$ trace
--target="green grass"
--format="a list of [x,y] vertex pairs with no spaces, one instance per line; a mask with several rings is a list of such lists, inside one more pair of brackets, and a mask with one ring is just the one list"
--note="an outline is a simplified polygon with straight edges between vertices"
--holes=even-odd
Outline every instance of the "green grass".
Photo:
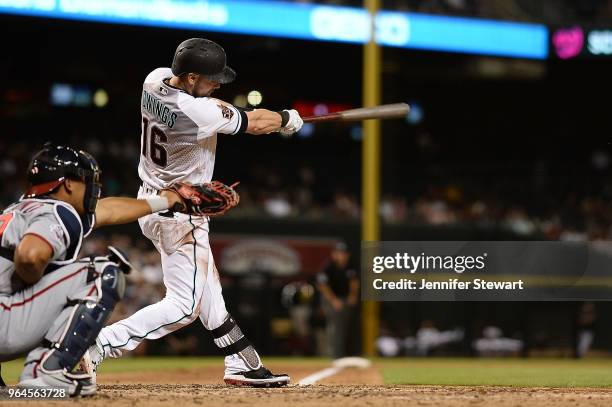
[[429,359],[408,359],[378,360],[386,384],[441,385],[484,385],[522,387],[612,387],[612,359],[591,359],[581,360],[559,359],[477,359],[447,358],[441,359],[431,358]]
[[[187,369],[192,368],[223,367],[223,357],[133,357],[135,358],[125,357],[127,358],[111,359],[106,360],[100,368],[100,372],[108,373],[165,370]],[[331,362],[326,358],[306,358],[284,357],[275,357],[273,358],[265,358],[266,361],[291,365],[295,364],[301,366],[317,366]],[[23,359],[16,360],[2,363],[2,376],[8,385],[16,383],[23,368]]]
[[[395,385],[399,384],[414,385],[483,385],[521,387],[603,387],[612,388],[612,359],[590,359],[582,360],[560,359],[479,359],[457,358],[408,358],[386,359],[379,358],[374,360],[375,366],[379,368],[386,384]],[[224,361],[219,357],[199,357],[187,358],[165,357],[140,357],[106,360],[100,369],[103,373],[186,369],[193,368],[222,367]],[[308,367],[319,368],[329,364],[329,359],[321,358],[273,358],[266,357],[265,362],[300,367]],[[22,360],[2,363],[2,375],[9,384],[16,382],[22,368]]]

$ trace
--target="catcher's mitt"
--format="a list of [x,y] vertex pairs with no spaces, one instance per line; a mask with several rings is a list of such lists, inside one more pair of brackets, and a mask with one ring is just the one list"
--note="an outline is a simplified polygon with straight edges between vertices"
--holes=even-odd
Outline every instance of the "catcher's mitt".
[[201,216],[218,216],[223,214],[235,206],[239,203],[239,194],[233,189],[238,183],[228,186],[218,181],[213,181],[209,183],[191,185],[187,183],[178,182],[167,188],[174,191],[180,195],[183,201],[183,205],[176,204],[172,211]]

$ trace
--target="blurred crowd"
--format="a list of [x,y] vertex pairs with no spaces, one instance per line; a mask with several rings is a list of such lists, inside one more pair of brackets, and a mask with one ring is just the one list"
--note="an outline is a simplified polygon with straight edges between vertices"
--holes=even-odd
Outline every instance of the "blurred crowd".
[[[480,307],[480,312],[470,311],[467,319],[460,317],[461,312],[449,319],[440,315],[450,316],[453,303],[439,303],[435,306],[450,309],[436,317],[424,315],[431,311],[431,306],[406,310],[404,303],[387,303],[381,314],[381,323],[376,345],[378,354],[385,357],[413,356],[417,357],[463,355],[487,357],[543,355],[551,352],[559,356],[584,357],[591,351],[598,328],[597,304],[586,302],[557,304],[556,318],[564,321],[560,328],[548,326],[529,304],[501,304],[497,304],[488,310]],[[301,274],[287,284],[287,279],[267,280],[266,284],[277,288],[267,294],[275,304],[270,333],[264,331],[265,343],[270,343],[270,334],[276,345],[267,353],[344,356],[359,353],[358,338],[350,333],[358,329],[358,305],[351,308],[346,292],[342,295],[341,285],[350,283],[352,266],[346,254],[341,260],[334,256],[338,252],[348,253],[342,243],[338,243],[331,255],[331,261],[314,277]],[[136,270],[127,276],[128,282],[124,299],[118,305],[111,317],[110,323],[129,317],[143,307],[161,300],[165,294],[159,254],[146,239],[122,234],[104,235],[98,233],[84,241],[81,255],[104,253],[108,245],[124,248]],[[136,354],[193,355],[214,353],[204,329],[198,323],[156,341],[146,341],[137,349]],[[250,321],[242,312],[241,302],[245,297],[244,287],[235,277],[222,272],[226,301],[241,320]],[[326,284],[343,303],[344,321],[340,327],[328,304],[323,288]],[[256,327],[260,318],[271,318],[266,314],[258,315],[250,320]],[[290,324],[281,330],[277,329],[283,320]],[[242,286],[238,293],[230,287]],[[246,279],[247,286],[253,286],[253,281]],[[336,264],[341,264],[334,269],[329,267]]]
[[[485,228],[502,228],[527,237],[538,235],[554,240],[609,240],[612,229],[612,201],[604,177],[590,193],[579,193],[576,178],[565,180],[565,195],[550,194],[544,186],[533,196],[533,179],[506,178],[493,188],[475,179],[433,176],[410,184],[406,192],[382,193],[380,211],[383,222],[392,225],[467,226]],[[226,216],[242,218],[309,219],[334,222],[357,222],[360,216],[358,185],[339,174],[330,182],[328,171],[316,160],[281,165],[282,171],[266,160],[257,160],[240,173],[241,204]],[[526,352],[524,336],[514,334],[508,335],[494,322],[467,336],[464,326],[440,327],[430,319],[424,319],[415,330],[382,327],[377,343],[379,353],[384,356],[452,354],[465,354],[467,347],[472,354],[486,356],[516,355]],[[85,241],[81,255],[104,252],[109,244],[126,249],[139,272],[131,274],[125,300],[117,308],[112,317],[113,321],[125,318],[147,305],[158,301],[164,296],[163,277],[158,253],[146,239],[122,234],[98,235]],[[140,183],[136,172],[140,151],[137,140],[110,140],[90,139],[80,145],[96,156],[103,170],[102,181],[105,195],[135,195]],[[0,208],[19,198],[24,188],[25,168],[38,143],[4,139],[0,143]],[[316,301],[303,304],[302,317],[305,334],[285,350],[309,354],[324,353],[325,345],[321,336],[327,325],[322,312],[315,309]],[[195,323],[193,328],[143,346],[139,351],[176,355],[202,353],[202,329]],[[575,355],[586,353],[593,339],[593,313],[586,310],[577,321],[574,335]],[[606,173],[609,159],[600,153],[594,156],[591,165]],[[292,305],[289,311],[293,319],[296,307]],[[434,180],[449,179],[445,184]],[[587,178],[589,171],[579,176]],[[546,181],[540,185],[554,184]]]
[[[421,187],[413,186],[404,192],[382,193],[380,209],[381,218],[386,224],[442,225],[505,229],[524,236],[538,235],[551,240],[608,240],[612,233],[612,199],[603,185],[602,190],[580,195],[568,188],[564,195],[551,195],[544,189],[532,197],[527,190],[520,190],[533,180],[528,179],[509,182],[494,189],[478,184],[477,179],[456,178],[446,183],[424,180]],[[326,169],[317,167],[317,162],[294,164],[282,171],[262,161],[255,162],[242,172],[238,189],[241,196],[240,205],[226,216],[247,218],[251,217],[293,218],[338,221],[357,221],[361,215],[359,189],[351,179],[335,178],[333,183],[327,182]],[[85,148],[97,158],[102,169],[103,194],[107,196],[116,195],[135,196],[140,183],[137,173],[139,147],[135,141],[109,141],[104,144],[97,138],[85,142]],[[24,188],[24,172],[30,158],[37,145],[18,142],[0,141],[0,208],[19,198]],[[223,181],[232,183],[234,178]]]
[[[452,323],[441,323],[439,318],[423,318],[420,322],[411,324],[417,328],[411,330],[410,323],[406,321],[420,312],[407,313],[405,309],[401,309],[402,314],[410,317],[397,315],[395,319],[386,318],[381,322],[379,336],[376,341],[377,353],[384,357],[413,356],[471,355],[481,357],[530,356],[550,354],[580,358],[587,356],[592,351],[598,329],[601,325],[598,316],[598,304],[591,302],[564,304],[560,315],[560,324],[553,329],[536,317],[532,321],[528,315],[517,314],[514,322],[492,312],[489,316],[484,318],[480,315],[460,322],[456,320]],[[388,313],[394,312],[392,307],[387,307],[384,311]],[[498,311],[507,305],[497,303]],[[523,305],[522,310],[529,312],[529,306]],[[599,345],[606,343],[604,339]]]

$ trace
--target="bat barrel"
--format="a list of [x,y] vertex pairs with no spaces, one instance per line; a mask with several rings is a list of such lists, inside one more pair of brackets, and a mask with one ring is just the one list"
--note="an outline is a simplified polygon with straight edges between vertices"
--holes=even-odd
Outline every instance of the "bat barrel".
[[405,103],[398,103],[393,104],[353,109],[320,116],[312,116],[303,118],[303,121],[307,123],[311,123],[333,121],[357,121],[375,119],[385,119],[406,117],[410,109],[409,105]]
[[398,104],[380,105],[382,106],[359,108],[345,111],[341,113],[343,120],[358,120],[381,119],[385,119],[403,117],[407,115],[410,109],[408,104],[404,103],[396,103]]

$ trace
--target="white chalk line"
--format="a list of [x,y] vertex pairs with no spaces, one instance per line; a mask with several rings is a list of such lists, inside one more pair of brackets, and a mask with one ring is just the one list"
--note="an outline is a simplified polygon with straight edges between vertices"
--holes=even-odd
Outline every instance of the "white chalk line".
[[343,367],[329,367],[314,373],[302,379],[298,382],[298,386],[305,386],[314,384],[320,380],[334,375],[338,373],[344,369]]

